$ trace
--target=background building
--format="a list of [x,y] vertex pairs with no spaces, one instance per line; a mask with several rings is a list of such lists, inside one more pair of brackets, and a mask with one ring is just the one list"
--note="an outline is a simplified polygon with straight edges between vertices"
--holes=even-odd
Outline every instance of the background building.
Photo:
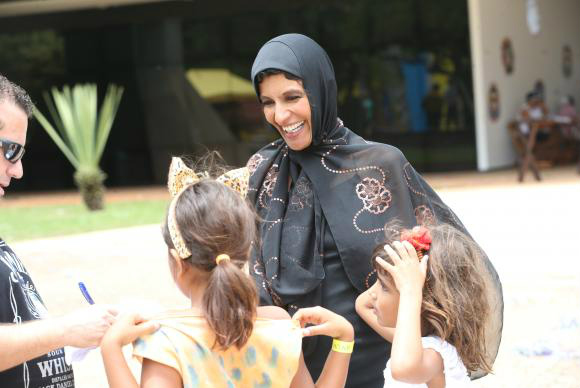
[[[580,15],[578,0],[540,1],[542,32],[533,36],[526,32],[526,0],[380,0],[262,1],[64,0],[0,1],[0,72],[27,88],[40,109],[46,111],[42,93],[52,87],[81,82],[96,82],[103,93],[108,82],[125,86],[125,92],[101,165],[108,174],[107,186],[164,183],[170,154],[200,154],[206,149],[219,149],[231,164],[240,165],[255,151],[277,136],[266,129],[249,81],[250,67],[259,47],[271,37],[288,32],[300,32],[313,37],[327,50],[335,66],[339,90],[339,114],[347,126],[364,137],[398,146],[419,171],[495,168],[513,164],[513,156],[504,126],[536,79],[543,79],[550,104],[560,93],[578,90],[580,39],[574,17]],[[32,122],[25,164],[36,164],[35,169],[27,169],[27,178],[14,184],[20,190],[56,189],[72,186],[72,168],[37,123]],[[501,67],[501,47],[503,38],[510,37],[516,62],[512,75],[505,75]],[[489,120],[487,90],[494,81],[498,85],[500,117]],[[559,53],[565,44],[571,48],[572,75],[562,79]]]
[[[580,0],[469,0],[469,13],[473,70],[477,136],[477,160],[480,171],[512,165],[514,154],[506,127],[523,103],[528,92],[536,90],[541,92],[548,107],[552,112],[556,111],[563,95],[571,95],[579,102],[580,95]],[[499,113],[495,119],[490,113],[490,90],[494,84],[497,91]]]

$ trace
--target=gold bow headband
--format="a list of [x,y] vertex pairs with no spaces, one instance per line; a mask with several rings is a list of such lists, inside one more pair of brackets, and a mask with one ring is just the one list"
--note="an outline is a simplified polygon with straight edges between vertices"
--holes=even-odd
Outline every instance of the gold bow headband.
[[[176,222],[175,209],[177,201],[182,192],[190,186],[198,182],[204,178],[209,178],[209,174],[206,172],[199,174],[192,169],[186,166],[182,159],[178,157],[173,157],[170,167],[168,177],[168,189],[173,198],[170,204],[168,214],[167,224],[171,239],[176,250],[180,258],[185,259],[191,256],[191,252],[187,247],[179,230]],[[248,190],[249,174],[249,170],[245,167],[225,172],[215,180],[222,183],[236,191],[245,199]]]

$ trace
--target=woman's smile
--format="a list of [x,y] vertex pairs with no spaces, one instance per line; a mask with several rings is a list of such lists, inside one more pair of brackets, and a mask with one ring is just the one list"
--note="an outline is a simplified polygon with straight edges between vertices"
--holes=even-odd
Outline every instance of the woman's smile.
[[283,126],[282,129],[288,134],[295,134],[301,130],[304,126],[305,121],[303,121],[287,126]]
[[309,100],[301,82],[297,80],[291,80],[287,78],[282,74],[274,74],[263,79],[260,84],[260,100],[262,104],[265,117],[268,122],[277,129],[290,149],[300,151],[308,147],[312,142],[311,110]]

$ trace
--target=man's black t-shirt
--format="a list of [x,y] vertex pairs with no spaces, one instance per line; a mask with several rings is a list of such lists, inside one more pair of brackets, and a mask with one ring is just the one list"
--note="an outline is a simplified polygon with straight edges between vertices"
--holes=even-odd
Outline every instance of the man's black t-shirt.
[[[46,316],[46,309],[42,300],[36,289],[32,280],[22,263],[4,241],[0,239],[0,323],[19,324],[30,320],[41,319]],[[65,363],[64,350],[61,348],[0,373],[0,387],[21,388],[69,388],[75,386],[72,368]]]

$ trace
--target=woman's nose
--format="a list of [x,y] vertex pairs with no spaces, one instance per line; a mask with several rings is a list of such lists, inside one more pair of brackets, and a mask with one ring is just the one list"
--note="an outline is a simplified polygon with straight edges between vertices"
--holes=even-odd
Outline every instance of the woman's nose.
[[275,117],[276,122],[280,125],[284,125],[289,124],[285,121],[290,117],[290,111],[284,105],[280,104],[276,106]]

